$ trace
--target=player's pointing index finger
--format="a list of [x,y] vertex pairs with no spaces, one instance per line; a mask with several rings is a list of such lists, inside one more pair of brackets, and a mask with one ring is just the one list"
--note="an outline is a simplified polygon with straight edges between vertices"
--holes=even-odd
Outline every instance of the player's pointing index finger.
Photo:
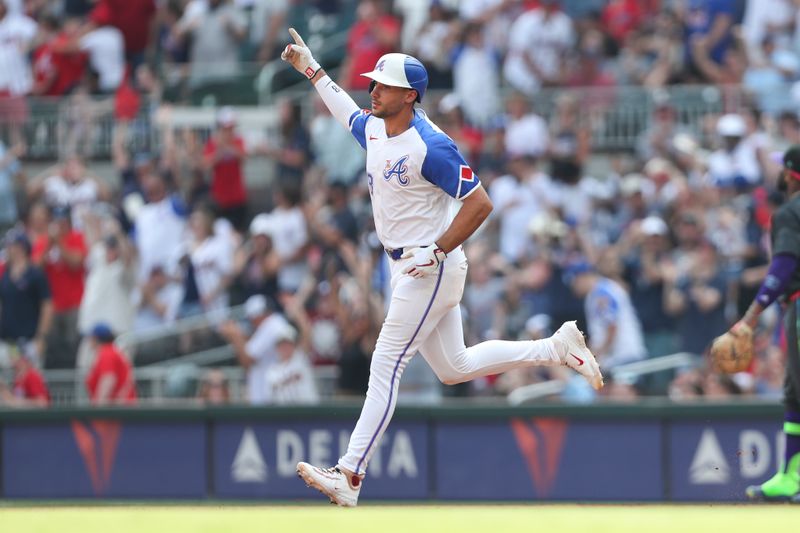
[[296,44],[303,47],[307,47],[307,46],[300,35],[299,34],[294,28],[289,28],[289,32],[293,38]]

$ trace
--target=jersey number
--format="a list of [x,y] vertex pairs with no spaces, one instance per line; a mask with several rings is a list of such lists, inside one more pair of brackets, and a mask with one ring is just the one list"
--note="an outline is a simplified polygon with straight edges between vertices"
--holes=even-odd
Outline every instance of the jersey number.
[[399,184],[405,186],[409,183],[410,179],[406,176],[408,169],[406,163],[409,158],[408,154],[401,157],[393,164],[390,159],[386,161],[386,166],[383,172],[384,180],[389,181],[395,175]]

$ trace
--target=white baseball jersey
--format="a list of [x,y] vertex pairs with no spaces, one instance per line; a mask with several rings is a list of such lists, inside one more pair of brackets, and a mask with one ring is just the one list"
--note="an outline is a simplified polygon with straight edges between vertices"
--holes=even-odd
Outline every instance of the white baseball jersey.
[[387,137],[384,122],[367,111],[358,111],[350,117],[350,132],[367,152],[366,166],[377,235],[386,248],[399,248],[433,243],[447,230],[458,209],[458,200],[463,200],[479,186],[478,178],[464,160],[453,141],[432,122],[422,110],[416,110],[409,129],[394,137]]
[[288,361],[276,361],[267,368],[264,379],[268,390],[271,403],[280,405],[299,404],[313,404],[318,403],[319,397],[314,379],[313,370],[305,353],[297,349]]
[[[391,292],[387,313],[371,359],[368,395],[344,456],[340,458],[339,465],[358,474],[363,474],[384,433],[396,405],[399,381],[409,360],[419,351],[442,382],[452,384],[525,366],[562,364],[552,339],[522,342],[489,341],[470,348],[465,347],[460,307],[468,266],[463,250],[458,247],[450,251],[435,273],[421,278],[409,277],[404,271],[414,260],[390,254]],[[395,249],[431,245],[447,231],[464,199],[480,186],[480,182],[458,151],[454,142],[428,119],[424,111],[416,110],[408,129],[392,138],[387,135],[384,121],[358,108],[351,98],[325,76],[314,85],[331,112],[352,134],[367,153],[367,172],[377,235],[384,247]],[[409,87],[407,70],[412,67],[418,77],[420,67],[414,59],[400,54],[388,54],[379,60],[373,80]]]

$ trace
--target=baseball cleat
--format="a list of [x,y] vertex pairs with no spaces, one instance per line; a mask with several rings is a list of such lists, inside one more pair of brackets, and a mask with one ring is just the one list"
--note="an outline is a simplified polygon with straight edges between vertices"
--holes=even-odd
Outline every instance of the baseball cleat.
[[554,333],[552,338],[566,346],[566,349],[561,357],[562,363],[576,371],[584,377],[595,390],[600,390],[604,384],[602,375],[597,362],[591,351],[587,348],[583,334],[578,329],[575,321],[566,322]]
[[748,499],[752,501],[763,502],[781,502],[794,501],[800,503],[800,500],[797,499],[800,494],[800,482],[798,475],[788,473],[781,471],[776,474],[770,479],[760,485],[755,485],[747,487],[745,493]]
[[332,503],[342,507],[356,507],[361,486],[362,477],[355,475],[349,476],[337,467],[323,469],[304,462],[298,462],[297,467],[298,476],[303,479],[308,486],[316,489],[329,498]]
[[762,485],[753,485],[746,488],[745,493],[748,500],[755,502],[785,502],[792,501],[792,496],[784,494],[767,494],[762,487]]

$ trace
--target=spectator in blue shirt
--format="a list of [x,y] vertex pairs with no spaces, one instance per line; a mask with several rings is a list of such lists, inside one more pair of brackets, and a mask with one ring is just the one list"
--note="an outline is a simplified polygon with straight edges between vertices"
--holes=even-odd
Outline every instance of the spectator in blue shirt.
[[684,40],[685,59],[688,66],[690,76],[704,78],[702,72],[694,63],[692,55],[692,49],[698,46],[707,51],[709,57],[716,64],[721,65],[728,49],[732,43],[732,28],[736,20],[736,0],[690,0],[683,17],[685,31]]
[[7,261],[0,267],[0,339],[6,342],[23,344],[20,348],[26,350],[30,349],[41,358],[44,352],[46,336],[50,328],[53,313],[49,286],[44,272],[31,263],[31,243],[22,231],[13,230],[7,237],[6,242]]

